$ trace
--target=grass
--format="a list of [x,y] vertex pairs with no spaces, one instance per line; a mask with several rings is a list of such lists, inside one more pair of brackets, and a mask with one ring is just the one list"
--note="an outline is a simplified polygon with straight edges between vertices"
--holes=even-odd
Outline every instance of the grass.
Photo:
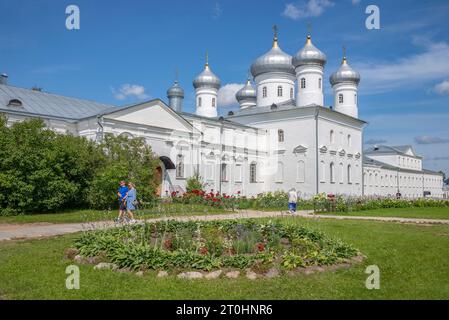
[[[77,223],[113,220],[118,216],[118,210],[111,211],[91,210],[73,210],[64,212],[45,214],[32,214],[13,216],[0,216],[0,223],[24,224],[29,223]],[[228,212],[223,209],[200,205],[165,204],[153,209],[137,210],[136,217],[140,219],[146,218],[144,219],[156,218],[162,216],[185,216],[194,215],[217,214],[222,214]]]
[[372,217],[370,216],[383,217],[413,218],[434,219],[442,219],[444,220],[449,219],[449,208],[445,207],[442,208],[438,207],[418,208],[417,207],[413,208],[407,208],[385,209],[381,209],[362,211],[338,213],[325,213],[323,214],[335,215],[358,216],[365,216]]
[[[180,280],[173,276],[163,279],[157,279],[154,271],[141,278],[132,274],[123,274],[110,271],[96,271],[90,266],[80,266],[80,290],[65,290],[65,268],[71,263],[63,259],[63,250],[71,246],[77,235],[73,235],[41,240],[9,242],[0,242],[0,296],[6,299],[253,299],[257,300],[270,299],[449,299],[449,269],[447,265],[449,257],[449,226],[435,226],[429,227],[365,221],[311,220],[296,218],[284,218],[284,223],[298,223],[327,233],[357,247],[368,257],[363,264],[350,269],[307,276],[301,275],[251,281],[246,279],[209,281],[205,280],[191,281]],[[366,290],[365,283],[367,276],[364,269],[369,265],[378,265],[381,272],[381,290]]]

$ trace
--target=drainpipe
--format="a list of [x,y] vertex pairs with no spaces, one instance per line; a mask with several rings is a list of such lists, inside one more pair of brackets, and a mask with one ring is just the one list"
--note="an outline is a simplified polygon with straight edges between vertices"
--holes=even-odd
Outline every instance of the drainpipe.
[[102,116],[98,116],[97,119],[97,123],[99,127],[97,130],[97,136],[96,138],[97,142],[101,143],[103,140],[103,134],[104,130],[103,123],[103,118]]
[[316,107],[315,112],[316,131],[315,139],[316,143],[316,186],[316,193],[318,196],[319,192],[319,153],[318,138],[319,134],[318,125],[318,121],[319,109],[320,108]]

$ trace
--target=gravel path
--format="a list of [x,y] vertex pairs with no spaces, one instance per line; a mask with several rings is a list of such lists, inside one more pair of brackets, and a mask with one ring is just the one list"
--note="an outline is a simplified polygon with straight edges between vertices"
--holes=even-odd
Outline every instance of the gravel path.
[[[93,222],[91,223],[52,224],[48,223],[12,224],[0,224],[0,241],[27,239],[56,236],[61,235],[74,233],[86,230],[104,228],[110,228],[118,225],[112,222]],[[323,215],[315,214],[311,211],[302,211],[297,213],[297,217],[312,219],[327,219],[350,220],[361,220],[387,222],[410,224],[433,225],[449,225],[449,220],[425,219],[406,218],[384,217],[339,216],[337,215]],[[196,216],[172,217],[149,219],[144,221],[152,222],[168,220],[189,221],[203,221],[250,218],[272,218],[292,216],[285,212],[271,212],[249,211],[243,211],[238,213],[233,214],[211,215],[207,216],[201,215]]]

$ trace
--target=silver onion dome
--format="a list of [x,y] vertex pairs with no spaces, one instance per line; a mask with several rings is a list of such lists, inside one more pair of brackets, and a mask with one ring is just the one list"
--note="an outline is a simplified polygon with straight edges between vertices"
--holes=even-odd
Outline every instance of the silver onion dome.
[[193,85],[195,89],[207,87],[211,88],[220,89],[221,85],[221,81],[220,80],[211,70],[208,62],[206,58],[206,63],[204,71],[197,76],[193,81]]
[[184,92],[183,88],[179,85],[178,81],[175,81],[172,87],[169,88],[167,92],[167,96],[168,98],[173,97],[179,97],[184,98]]
[[327,61],[326,55],[313,45],[310,34],[309,35],[306,42],[305,46],[293,57],[292,62],[295,68],[299,66],[306,65],[319,65],[324,66]]
[[259,58],[252,64],[251,69],[251,74],[255,77],[265,73],[269,73],[273,72],[284,73],[295,75],[295,71],[292,62],[292,57],[286,53],[282,51],[278,44],[277,34],[275,36],[272,49],[268,52]]
[[346,57],[344,57],[343,60],[341,67],[336,72],[331,75],[330,80],[331,85],[333,86],[340,83],[353,83],[357,85],[359,85],[361,78],[359,73],[350,67],[347,61]]
[[252,86],[251,81],[252,80],[248,79],[246,85],[241,88],[236,94],[236,98],[238,102],[240,102],[246,100],[254,100],[254,102],[257,98],[256,89]]

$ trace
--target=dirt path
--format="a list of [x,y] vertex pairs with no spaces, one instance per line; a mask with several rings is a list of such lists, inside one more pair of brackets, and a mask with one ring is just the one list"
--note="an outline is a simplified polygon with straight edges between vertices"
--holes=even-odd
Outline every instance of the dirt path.
[[[56,236],[61,235],[74,233],[82,231],[103,228],[110,228],[118,225],[112,222],[93,222],[91,223],[52,224],[48,223],[14,224],[0,224],[0,241],[27,239]],[[408,218],[380,217],[347,216],[329,215],[315,215],[310,211],[301,211],[295,216],[310,219],[327,219],[350,220],[359,220],[372,221],[389,222],[409,224],[428,225],[435,225],[439,224],[449,225],[449,220],[425,219]],[[203,221],[250,218],[272,218],[292,216],[285,212],[271,212],[249,211],[243,211],[235,214],[212,215],[204,216],[206,215],[176,217],[172,217],[149,219],[144,221],[152,222],[168,220],[187,221]]]

